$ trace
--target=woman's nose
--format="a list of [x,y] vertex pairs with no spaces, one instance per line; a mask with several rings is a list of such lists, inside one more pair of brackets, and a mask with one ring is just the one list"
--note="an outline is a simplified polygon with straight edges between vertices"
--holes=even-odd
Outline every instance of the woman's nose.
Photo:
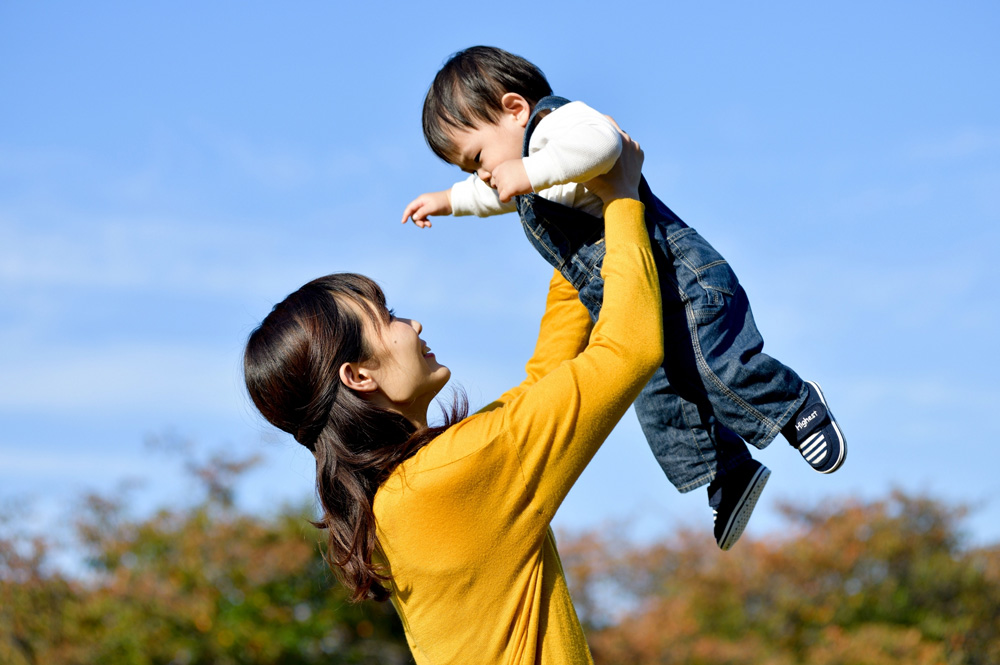
[[413,328],[418,334],[422,332],[422,325],[419,321],[413,320],[411,318],[410,323]]

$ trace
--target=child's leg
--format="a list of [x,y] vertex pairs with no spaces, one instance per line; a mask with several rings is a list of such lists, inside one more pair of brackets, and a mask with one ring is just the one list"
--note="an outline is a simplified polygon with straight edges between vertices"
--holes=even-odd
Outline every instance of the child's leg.
[[714,414],[721,423],[758,448],[767,446],[804,404],[808,391],[806,385],[794,371],[762,351],[764,342],[755,324],[747,296],[727,262],[694,229],[686,229],[669,237],[670,250],[674,257],[678,285],[686,297],[685,307],[689,335],[698,369]]
[[732,295],[724,296],[718,308],[691,311],[692,337],[704,383],[717,417],[747,441],[760,449],[767,446],[797,412],[805,401],[808,391],[804,381],[790,368],[762,351],[763,340],[755,324],[747,297],[741,286],[737,285]]
[[757,447],[764,448],[780,431],[815,470],[829,474],[838,469],[846,457],[846,442],[817,385],[805,382],[790,368],[763,352],[763,340],[755,324],[747,296],[728,264],[707,242],[691,230],[687,229],[670,237],[670,247],[674,256],[678,285],[686,296],[686,308],[692,345],[713,412],[720,422]]
[[[664,306],[664,346],[667,351],[663,365],[656,371],[635,402],[635,409],[648,443],[663,471],[679,491],[686,492],[710,482],[708,493],[715,520],[714,531],[718,546],[727,550],[738,540],[746,526],[770,473],[768,469],[752,459],[743,440],[718,422],[712,413],[688,331],[684,307]],[[669,279],[665,287],[670,288]]]
[[684,312],[664,307],[664,363],[654,374],[635,401],[635,410],[644,434],[653,453],[670,482],[682,493],[691,491],[734,469],[750,458],[746,445],[737,435],[718,437],[718,426],[702,382],[697,360],[688,333]]
[[668,479],[680,492],[685,493],[711,482],[715,477],[735,468],[751,457],[743,441],[734,435],[722,442],[716,441],[713,419],[703,407],[679,396],[668,383],[664,370],[660,368],[636,400],[635,409],[641,426],[651,450]]

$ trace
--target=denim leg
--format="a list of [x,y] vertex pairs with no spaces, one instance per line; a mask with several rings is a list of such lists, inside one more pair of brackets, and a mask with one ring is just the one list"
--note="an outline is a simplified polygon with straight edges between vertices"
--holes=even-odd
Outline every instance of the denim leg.
[[805,401],[808,392],[804,383],[793,370],[763,351],[763,340],[755,324],[748,299],[742,287],[737,287],[733,295],[724,297],[719,307],[708,310],[693,311],[690,321],[698,365],[716,416],[720,422],[732,429],[748,442],[759,448],[767,446],[788,422]]
[[[685,307],[664,307],[664,347],[666,351],[663,365],[658,368],[635,402],[635,410],[647,442],[668,479],[681,492],[687,492],[711,481],[718,475],[722,475],[750,457],[745,444],[739,437],[720,424],[715,416],[702,380],[694,346],[689,335]],[[663,287],[670,288],[669,282]]]
[[674,256],[678,286],[685,298],[690,340],[698,370],[714,415],[720,423],[756,447],[762,448],[769,444],[804,402],[807,392],[804,382],[793,370],[763,352],[763,340],[755,324],[747,296],[727,262],[702,238],[692,229],[685,229],[669,237],[670,250]]
[[[763,345],[741,287],[724,258],[653,195],[643,179],[641,191],[660,279],[665,332],[665,361],[636,401],[636,412],[651,449],[671,482],[683,493],[723,475],[750,456],[743,439],[764,448],[805,400],[806,386],[793,371],[761,352]],[[516,198],[527,238],[578,290],[582,302],[596,319],[603,299],[603,281],[599,275],[604,253],[602,220],[530,194]]]
[[635,409],[645,437],[657,461],[667,477],[680,493],[688,492],[712,481],[717,476],[723,476],[751,457],[744,442],[734,433],[723,426],[701,406],[681,397],[671,390],[664,370],[661,366],[636,400]]

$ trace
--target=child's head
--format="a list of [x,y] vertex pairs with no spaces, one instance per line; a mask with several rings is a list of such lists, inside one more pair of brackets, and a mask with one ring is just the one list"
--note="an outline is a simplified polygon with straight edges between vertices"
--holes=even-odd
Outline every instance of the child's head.
[[495,47],[474,46],[452,55],[435,77],[425,99],[423,111],[423,129],[425,138],[434,153],[447,162],[456,163],[456,147],[453,139],[455,131],[470,130],[499,123],[505,111],[503,100],[505,94],[513,93],[524,98],[532,108],[542,98],[553,93],[542,71],[525,59]]

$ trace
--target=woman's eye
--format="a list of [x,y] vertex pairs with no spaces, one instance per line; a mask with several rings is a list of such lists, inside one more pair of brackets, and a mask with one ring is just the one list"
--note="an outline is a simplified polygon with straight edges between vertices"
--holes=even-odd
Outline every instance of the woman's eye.
[[395,310],[391,308],[388,310],[388,314],[390,321],[392,321],[396,319]]

